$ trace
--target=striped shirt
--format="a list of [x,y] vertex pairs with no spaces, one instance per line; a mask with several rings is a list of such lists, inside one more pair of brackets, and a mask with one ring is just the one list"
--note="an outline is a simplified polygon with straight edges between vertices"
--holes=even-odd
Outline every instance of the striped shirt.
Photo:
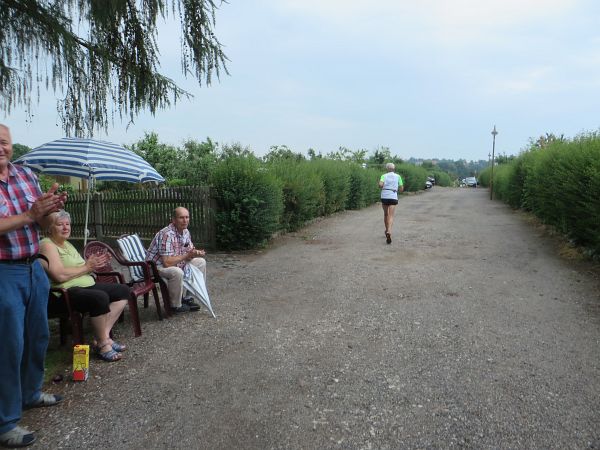
[[[29,168],[14,165],[9,162],[7,181],[0,180],[0,220],[8,217],[25,213],[42,194],[37,178]],[[0,260],[22,259],[37,254],[39,250],[39,238],[40,226],[35,222],[16,230],[0,235]]]
[[[161,256],[177,256],[185,254],[192,248],[193,244],[191,240],[191,236],[188,229],[184,229],[181,234],[172,223],[166,227],[159,231],[154,237],[148,249],[147,253],[146,260],[151,260],[156,262],[158,267],[163,266]],[[187,274],[186,268],[187,262],[182,260],[176,266],[180,268]]]

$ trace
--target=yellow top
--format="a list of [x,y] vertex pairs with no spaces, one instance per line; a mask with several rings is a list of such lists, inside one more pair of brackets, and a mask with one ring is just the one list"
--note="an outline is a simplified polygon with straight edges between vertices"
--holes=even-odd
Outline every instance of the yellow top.
[[[57,249],[62,263],[64,267],[76,267],[81,266],[86,263],[75,247],[66,240],[63,248],[57,245],[49,238],[42,239],[42,243],[47,242],[52,243]],[[90,274],[84,274],[66,281],[62,283],[54,282],[51,283],[52,287],[57,287],[67,289],[73,287],[88,287],[95,284],[95,280]]]

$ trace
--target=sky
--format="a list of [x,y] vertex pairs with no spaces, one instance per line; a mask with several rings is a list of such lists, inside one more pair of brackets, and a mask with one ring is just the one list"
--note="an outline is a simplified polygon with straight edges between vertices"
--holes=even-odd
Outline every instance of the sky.
[[[230,0],[217,10],[215,32],[229,60],[229,75],[223,75],[208,87],[180,74],[179,38],[171,26],[160,27],[161,71],[195,96],[155,115],[141,114],[133,124],[115,121],[107,133],[97,133],[95,137],[127,145],[137,142],[148,132],[157,132],[160,141],[178,147],[187,139],[203,141],[208,137],[220,144],[240,144],[261,157],[275,144],[305,154],[309,148],[325,155],[342,147],[370,152],[387,146],[392,154],[402,158],[487,160],[493,144],[491,130],[496,126],[495,154],[519,154],[531,140],[548,133],[570,137],[600,129],[600,2],[593,0],[334,0]],[[63,136],[55,104],[56,94],[44,91],[30,121],[19,108],[0,119],[11,128],[14,142],[34,147]]]

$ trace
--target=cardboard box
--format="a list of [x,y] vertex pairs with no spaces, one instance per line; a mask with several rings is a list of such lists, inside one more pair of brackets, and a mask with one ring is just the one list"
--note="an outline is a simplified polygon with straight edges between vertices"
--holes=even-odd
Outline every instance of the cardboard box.
[[85,381],[88,379],[89,369],[89,354],[90,350],[89,345],[75,345],[73,351],[73,381]]

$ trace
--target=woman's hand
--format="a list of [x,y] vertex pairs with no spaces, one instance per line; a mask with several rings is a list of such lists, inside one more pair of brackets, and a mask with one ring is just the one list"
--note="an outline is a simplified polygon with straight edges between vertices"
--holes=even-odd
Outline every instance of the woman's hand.
[[96,254],[90,255],[86,261],[86,266],[93,272],[98,271],[106,267],[110,261],[111,257],[108,253],[102,253],[100,254]]

